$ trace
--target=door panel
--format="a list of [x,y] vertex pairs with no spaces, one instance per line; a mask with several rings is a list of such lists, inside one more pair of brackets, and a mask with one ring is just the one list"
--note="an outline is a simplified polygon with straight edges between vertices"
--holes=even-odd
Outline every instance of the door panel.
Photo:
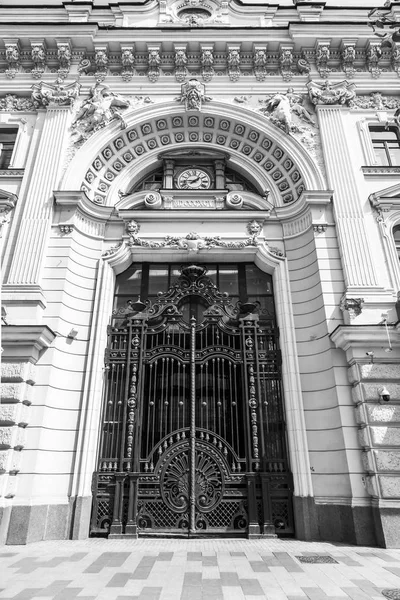
[[264,326],[256,314],[242,315],[205,275],[205,268],[196,264],[182,268],[180,278],[145,311],[140,313],[126,311],[126,320],[122,327],[110,329],[103,426],[98,470],[94,475],[92,533],[109,532],[115,537],[143,534],[176,535],[274,535],[276,527],[293,532],[291,505],[291,480],[288,472],[277,333],[269,324]]

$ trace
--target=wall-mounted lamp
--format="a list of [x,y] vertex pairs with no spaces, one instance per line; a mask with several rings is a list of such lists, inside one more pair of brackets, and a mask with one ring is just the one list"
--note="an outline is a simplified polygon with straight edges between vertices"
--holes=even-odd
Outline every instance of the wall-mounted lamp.
[[381,387],[383,388],[379,388],[378,392],[380,397],[380,403],[385,402],[389,402],[390,400],[390,394],[386,387]]

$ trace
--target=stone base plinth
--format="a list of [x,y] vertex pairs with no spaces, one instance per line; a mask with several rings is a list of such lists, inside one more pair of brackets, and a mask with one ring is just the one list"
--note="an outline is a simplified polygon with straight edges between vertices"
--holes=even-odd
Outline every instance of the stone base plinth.
[[69,505],[63,504],[61,505],[13,506],[10,515],[6,539],[6,543],[11,545],[26,544],[32,542],[45,540],[68,539]]
[[400,505],[398,508],[388,507],[374,507],[373,511],[377,541],[378,545],[385,548],[400,548]]
[[374,517],[372,508],[367,506],[352,506],[344,504],[317,504],[312,497],[294,497],[294,507],[296,539],[335,542],[358,545],[377,546],[377,538],[375,534]]

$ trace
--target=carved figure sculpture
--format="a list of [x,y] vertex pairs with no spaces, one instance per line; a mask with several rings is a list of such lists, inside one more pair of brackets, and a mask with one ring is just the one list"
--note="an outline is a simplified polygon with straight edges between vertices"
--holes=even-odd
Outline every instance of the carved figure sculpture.
[[291,109],[289,98],[285,95],[281,93],[277,93],[269,100],[268,100],[264,110],[272,114],[282,127],[286,133],[290,133],[291,127],[292,126]]
[[148,62],[149,68],[147,73],[148,77],[151,82],[155,82],[159,79],[160,71],[161,60],[158,49],[151,49],[148,54]]
[[343,70],[346,74],[346,76],[350,78],[354,76],[355,71],[354,64],[355,58],[356,56],[355,47],[351,45],[348,45],[343,48],[342,53],[342,66]]
[[239,50],[231,49],[228,54],[227,60],[228,66],[228,73],[230,80],[234,82],[238,80],[240,76],[240,54]]
[[58,75],[62,78],[66,78],[69,72],[71,63],[72,55],[70,48],[68,44],[58,44],[57,55],[59,63]]
[[212,98],[205,95],[205,86],[200,82],[196,79],[190,79],[190,80],[181,85],[181,97],[176,99],[182,102],[185,102],[185,109],[188,111],[201,111],[202,102],[211,100]]
[[187,70],[186,66],[188,61],[185,50],[181,49],[178,49],[175,54],[175,75],[177,82],[183,82],[187,75]]
[[280,63],[281,73],[284,81],[289,81],[293,75],[292,70],[293,58],[292,49],[284,49],[281,54],[280,59]]
[[330,49],[328,45],[318,46],[317,52],[316,59],[317,68],[321,77],[326,78],[330,70],[328,67],[328,63],[330,56]]
[[253,59],[254,69],[254,73],[257,81],[264,81],[266,76],[266,69],[267,59],[266,50],[262,49],[257,49],[254,54]]
[[6,60],[8,65],[8,69],[6,71],[6,77],[12,79],[14,78],[20,67],[20,54],[19,49],[17,44],[6,44]]
[[46,53],[43,45],[36,44],[32,46],[31,56],[34,66],[32,73],[33,77],[37,79],[40,78],[45,70],[46,64]]
[[380,46],[376,44],[371,44],[367,52],[367,62],[368,68],[373,78],[377,78],[381,75],[381,70],[379,67],[379,62],[382,56],[382,50]]
[[102,49],[96,49],[95,55],[96,73],[95,71],[96,80],[99,82],[103,81],[107,74],[109,61],[106,51]]
[[307,109],[303,105],[303,96],[295,93],[293,88],[289,88],[285,94],[281,93],[276,94],[267,100],[264,107],[260,110],[264,112],[269,112],[275,121],[277,125],[281,127],[286,133],[290,133],[293,127],[292,116],[294,114],[307,123],[315,127],[316,123]]
[[122,50],[121,57],[122,71],[121,76],[124,81],[130,81],[133,75],[134,69],[135,58],[134,57],[133,50],[130,48],[125,48]]
[[98,129],[105,126],[111,121],[115,119],[120,120],[121,128],[125,128],[126,124],[119,110],[129,108],[130,103],[121,96],[111,92],[108,86],[97,84],[90,89],[90,96],[83,104],[77,114],[72,124],[72,128],[74,128],[79,137],[75,140],[75,143],[87,138]]
[[214,65],[214,59],[212,50],[208,49],[203,49],[201,57],[201,66],[202,64],[201,70],[202,78],[206,81],[210,81],[214,74],[213,63]]
[[302,95],[295,93],[293,88],[288,88],[286,95],[288,97],[291,109],[291,112],[295,114],[310,125],[316,126],[316,124],[310,113],[303,105],[304,99]]

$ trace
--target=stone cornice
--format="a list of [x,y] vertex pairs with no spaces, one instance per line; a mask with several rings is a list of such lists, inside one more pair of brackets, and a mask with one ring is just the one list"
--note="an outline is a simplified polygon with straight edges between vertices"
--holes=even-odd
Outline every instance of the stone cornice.
[[105,221],[110,218],[113,211],[113,207],[96,204],[89,200],[85,193],[85,192],[79,190],[75,191],[65,190],[55,191],[54,194],[55,201],[57,206],[74,210],[74,212],[78,209],[83,215],[92,219],[97,219],[103,221]]
[[[254,70],[254,45],[266,43],[264,28],[257,26],[246,28],[225,27],[222,23],[220,27],[191,29],[189,38],[185,28],[178,32],[175,24],[169,31],[167,26],[158,28],[156,24],[151,28],[135,28],[134,47],[130,28],[114,27],[102,29],[97,24],[82,23],[40,24],[40,35],[47,40],[43,69],[44,76],[57,69],[61,69],[59,49],[61,38],[68,44],[71,52],[70,69],[74,79],[80,74],[96,74],[96,47],[105,46],[108,62],[104,75],[109,77],[124,73],[122,61],[122,47],[132,46],[132,55],[134,59],[133,76],[146,74],[148,70],[148,47],[155,44],[159,46],[162,73],[173,74],[176,68],[174,45],[185,42],[187,55],[191,55],[189,71],[198,75],[201,69],[201,46],[218,43],[220,49],[214,52],[213,68],[219,76],[227,72],[229,49],[237,39],[241,39],[240,56],[240,73],[246,75],[252,74]],[[301,58],[307,62],[313,78],[317,78],[315,39],[316,35],[315,22],[290,24],[289,30],[276,27],[268,29],[266,57],[266,68],[268,75],[280,75],[287,82],[287,74],[280,69],[282,44],[292,46],[293,62],[290,72],[296,75],[304,74],[306,80],[307,73],[297,62]],[[377,42],[366,23],[347,23],[342,25],[329,23],[318,23],[318,37],[330,39],[330,55],[327,66],[334,73],[343,73],[341,55],[342,41],[357,34],[357,43],[354,62],[356,81],[364,76],[373,79],[368,66],[368,50],[373,42]],[[0,45],[0,66],[6,70],[6,77],[13,78],[17,72],[19,80],[24,73],[31,82],[35,75],[32,69],[31,40],[35,35],[35,24],[26,25],[19,23],[0,26],[0,38],[13,39],[18,53],[18,59],[14,64]],[[391,52],[384,48],[378,65],[385,70],[382,77],[393,71]],[[81,59],[88,59],[85,68],[81,69]]]
[[11,359],[25,360],[36,363],[42,352],[50,346],[55,339],[56,335],[47,325],[3,325],[1,333],[2,337],[3,359]]
[[375,325],[339,325],[329,336],[336,348],[340,348],[346,352],[347,361],[351,364],[357,363],[387,362],[390,355],[390,362],[400,362],[400,338],[399,333],[396,327],[392,325],[387,326],[390,336],[391,350],[388,354],[389,347],[387,333],[384,324],[377,324]]

